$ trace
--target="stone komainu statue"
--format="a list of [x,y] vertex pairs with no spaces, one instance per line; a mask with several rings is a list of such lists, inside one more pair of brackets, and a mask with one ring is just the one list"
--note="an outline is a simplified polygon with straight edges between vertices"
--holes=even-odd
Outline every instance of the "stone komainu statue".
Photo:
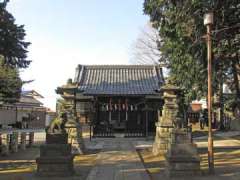
[[68,122],[67,113],[62,113],[64,114],[61,114],[60,118],[53,120],[49,127],[46,130],[46,143],[41,145],[40,148],[40,155],[41,156],[36,159],[37,167],[37,175],[43,177],[47,177],[49,178],[47,179],[52,179],[48,177],[53,177],[54,176],[58,177],[67,176],[72,176],[74,173],[74,165],[73,160],[74,156],[72,153],[72,146],[68,141],[68,135],[66,131],[65,130],[65,124]]
[[59,117],[61,118],[54,119],[49,126],[49,127],[46,128],[46,132],[49,134],[58,133],[58,134],[61,133],[66,133],[65,127],[65,123],[66,124],[68,120],[67,113],[65,112]]

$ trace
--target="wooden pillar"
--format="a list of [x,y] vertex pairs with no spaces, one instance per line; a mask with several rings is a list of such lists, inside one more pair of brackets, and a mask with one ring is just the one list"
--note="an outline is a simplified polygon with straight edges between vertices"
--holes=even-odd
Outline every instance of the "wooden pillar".
[[[91,109],[89,113],[89,124],[90,126],[89,130],[90,132],[89,131],[90,135],[90,141],[92,139],[93,131],[92,129],[95,117],[96,117],[96,112],[95,101],[95,97],[92,102],[91,100],[92,106],[91,104]],[[90,114],[92,111],[93,113],[94,114]]]
[[121,114],[120,108],[120,104],[121,102],[119,98],[118,103],[118,125],[122,124],[121,123],[121,115],[120,112]]
[[94,106],[94,115],[91,121],[91,125],[90,128],[92,132],[92,134],[93,138],[96,134],[97,132],[98,134],[97,130],[97,126],[96,128],[98,121],[98,106],[97,108],[98,104],[98,98],[96,97],[94,97],[93,108]]
[[33,145],[34,141],[34,132],[30,132],[29,135],[29,147],[31,147]]
[[[145,125],[146,129],[145,134],[147,138],[148,135],[148,110],[149,112],[148,106],[149,105],[145,104],[145,118],[146,118],[145,122],[146,124]],[[145,101],[145,103],[146,103],[146,102]]]
[[15,153],[18,152],[18,132],[13,132],[11,136],[11,143],[10,144],[11,148],[11,152]]
[[98,123],[99,121],[99,106],[98,99],[96,99],[96,108],[97,116],[96,119]]
[[224,105],[223,90],[223,79],[222,66],[220,66],[220,73],[219,71],[220,76],[219,81],[220,79],[219,86],[219,104],[220,106],[218,110],[218,116],[220,124],[220,129],[223,130],[224,130],[223,120],[224,116]]
[[112,104],[112,99],[110,97],[109,102],[109,123],[111,123],[111,118]]
[[111,111],[109,109],[109,124],[111,121]]
[[27,149],[26,148],[26,132],[22,132],[21,135],[21,141],[20,148],[23,150]]
[[146,110],[146,138],[148,135],[148,110]]
[[125,123],[125,133],[127,133],[127,129],[128,115],[128,100],[129,99],[125,98],[125,114],[126,112],[125,117],[126,115],[125,120],[126,120]]

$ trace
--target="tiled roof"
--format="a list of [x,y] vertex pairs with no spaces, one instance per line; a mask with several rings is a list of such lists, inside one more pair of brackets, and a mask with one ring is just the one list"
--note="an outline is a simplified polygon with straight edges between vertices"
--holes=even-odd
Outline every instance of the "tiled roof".
[[78,89],[84,93],[82,94],[91,95],[145,95],[156,94],[156,90],[159,90],[164,81],[161,67],[154,65],[89,65],[85,66],[81,65],[77,65],[75,77],[74,82],[78,83]]
[[36,98],[28,96],[21,96],[19,102],[18,103],[24,104],[28,105],[26,104],[31,104],[32,105],[33,104],[38,105],[42,105],[43,103],[36,99]]
[[23,90],[21,93],[22,96],[27,96],[34,97],[43,98],[43,96],[34,90]]

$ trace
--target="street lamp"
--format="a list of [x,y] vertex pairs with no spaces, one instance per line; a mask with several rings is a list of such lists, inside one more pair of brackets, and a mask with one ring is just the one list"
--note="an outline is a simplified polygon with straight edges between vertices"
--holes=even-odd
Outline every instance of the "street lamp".
[[207,28],[207,49],[208,67],[208,157],[209,173],[213,174],[214,172],[214,159],[213,146],[212,127],[212,86],[212,49],[211,32],[211,28],[213,24],[213,14],[214,13],[210,12],[204,15],[204,24]]

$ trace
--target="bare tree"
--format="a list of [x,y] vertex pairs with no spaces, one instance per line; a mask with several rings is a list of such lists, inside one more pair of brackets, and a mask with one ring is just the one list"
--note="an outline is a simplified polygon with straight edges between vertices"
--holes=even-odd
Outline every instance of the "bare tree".
[[159,50],[159,46],[158,45],[160,42],[160,38],[158,32],[158,30],[152,27],[151,23],[148,23],[142,28],[140,33],[137,39],[133,42],[130,53],[131,53],[131,56],[130,63],[135,64],[158,64],[160,63],[161,53]]

